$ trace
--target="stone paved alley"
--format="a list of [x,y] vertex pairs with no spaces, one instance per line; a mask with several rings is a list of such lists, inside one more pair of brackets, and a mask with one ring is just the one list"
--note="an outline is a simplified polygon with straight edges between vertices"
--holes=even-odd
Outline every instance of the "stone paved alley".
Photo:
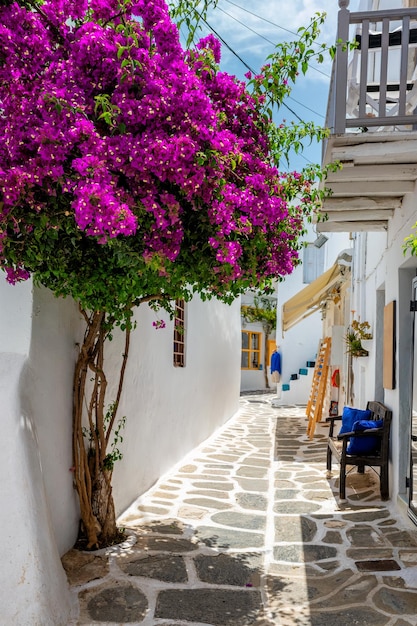
[[303,407],[272,408],[270,395],[242,396],[240,413],[134,503],[119,520],[131,535],[123,545],[95,553],[69,552],[63,559],[74,596],[74,625],[191,626],[353,626],[417,626],[417,528],[396,510],[393,502],[381,503],[372,469],[363,475],[353,472],[348,479],[348,502],[340,506],[337,499],[337,465],[331,479],[325,476],[326,427],[319,424],[312,442],[306,436],[306,419]]

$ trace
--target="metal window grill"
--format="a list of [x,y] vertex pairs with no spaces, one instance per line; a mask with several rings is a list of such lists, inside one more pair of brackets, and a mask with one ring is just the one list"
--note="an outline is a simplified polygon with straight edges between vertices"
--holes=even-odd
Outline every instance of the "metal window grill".
[[173,350],[173,365],[176,367],[185,367],[185,301],[182,299],[177,299],[175,304],[174,327]]

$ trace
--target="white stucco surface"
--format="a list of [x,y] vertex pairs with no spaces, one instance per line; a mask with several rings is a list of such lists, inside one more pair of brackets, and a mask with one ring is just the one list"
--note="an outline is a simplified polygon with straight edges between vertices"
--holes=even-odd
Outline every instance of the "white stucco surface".
[[72,420],[73,374],[78,347],[77,343],[82,335],[83,327],[81,317],[74,302],[70,299],[55,298],[50,290],[44,288],[34,289],[31,344],[22,398],[27,414],[33,417],[37,429],[44,484],[50,508],[50,514],[60,555],[65,552],[74,544],[78,531],[79,511],[77,498],[70,470],[72,463]]
[[[165,472],[230,418],[238,409],[240,379],[240,309],[238,300],[231,307],[215,301],[203,303],[197,297],[187,305],[186,326],[186,362],[184,368],[173,367],[173,323],[165,313],[160,315],[166,322],[166,329],[155,330],[151,324],[157,317],[147,306],[138,311],[138,327],[132,335],[131,350],[126,375],[126,384],[119,415],[127,415],[127,422],[122,450],[124,457],[121,463],[116,465],[114,475],[114,489],[117,512],[121,513],[136,497],[147,489]],[[115,337],[112,348],[116,353],[118,341]]]
[[27,390],[28,355],[30,348],[32,301],[32,286],[30,282],[17,286],[15,293],[1,276],[0,289],[1,320],[0,331],[0,400],[2,424],[2,453],[0,457],[2,479],[0,489],[0,539],[2,560],[0,578],[1,624],[52,626],[66,626],[71,608],[67,579],[62,569],[45,492],[38,445],[36,424],[23,399]]
[[28,354],[31,340],[32,289],[32,280],[28,280],[22,283],[14,285],[9,285],[4,278],[4,273],[0,271],[0,352],[10,352],[16,354]]

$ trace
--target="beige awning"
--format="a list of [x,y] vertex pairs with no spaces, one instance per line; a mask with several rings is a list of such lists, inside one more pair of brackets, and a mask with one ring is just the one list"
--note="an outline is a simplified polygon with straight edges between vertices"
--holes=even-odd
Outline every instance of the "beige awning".
[[330,297],[332,292],[342,283],[346,280],[346,266],[336,262],[333,266],[282,305],[282,330],[286,331],[299,322],[315,312],[319,309],[323,301]]

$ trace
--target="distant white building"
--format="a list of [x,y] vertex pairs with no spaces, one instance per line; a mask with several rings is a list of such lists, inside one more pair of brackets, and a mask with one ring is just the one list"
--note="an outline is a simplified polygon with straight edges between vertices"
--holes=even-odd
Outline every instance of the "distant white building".
[[[280,404],[307,404],[310,388],[312,371],[310,366],[315,360],[322,333],[322,309],[323,296],[336,282],[321,284],[319,278],[336,264],[339,253],[350,246],[349,237],[344,233],[327,236],[318,234],[313,227],[309,226],[305,238],[305,248],[300,252],[302,262],[284,281],[277,283],[277,330],[267,343],[268,378],[272,394],[277,391]],[[266,389],[264,373],[264,334],[261,324],[249,324],[242,320],[242,351],[241,392]],[[278,386],[271,382],[270,369],[270,357],[276,347],[280,352],[282,365],[281,380]],[[249,293],[242,297],[242,304],[249,304],[253,302],[253,294]],[[301,295],[308,286],[309,292],[306,299]]]

